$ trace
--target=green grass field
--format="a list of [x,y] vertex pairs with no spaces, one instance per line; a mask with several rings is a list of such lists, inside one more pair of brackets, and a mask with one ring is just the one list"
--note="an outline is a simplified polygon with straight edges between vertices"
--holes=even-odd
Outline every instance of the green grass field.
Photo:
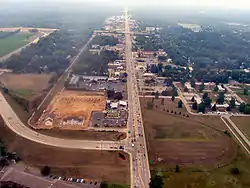
[[32,34],[28,33],[18,33],[14,35],[3,39],[0,39],[0,57],[1,57],[21,47],[28,43],[29,43],[28,38],[32,36]]
[[17,89],[15,90],[10,90],[9,92],[14,95],[17,96],[21,97],[22,98],[28,99],[32,98],[35,94],[35,92],[33,90],[29,89]]
[[[237,155],[230,165],[229,164],[223,167],[211,169],[202,168],[198,167],[194,168],[183,168],[181,165],[180,169],[181,169],[179,173],[176,173],[174,168],[167,170],[169,171],[157,172],[164,177],[164,184],[163,188],[175,187],[178,188],[250,188],[250,182],[249,178],[250,172],[250,163],[249,159],[241,150],[239,147]],[[233,168],[239,168],[239,174],[234,174],[231,172]]]

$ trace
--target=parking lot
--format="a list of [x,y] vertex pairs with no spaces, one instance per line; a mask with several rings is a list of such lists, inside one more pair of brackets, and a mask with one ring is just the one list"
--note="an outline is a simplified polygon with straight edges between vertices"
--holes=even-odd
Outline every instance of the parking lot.
[[126,93],[125,86],[126,84],[119,81],[114,82],[102,81],[96,81],[83,80],[79,81],[79,87],[77,88],[90,91],[97,91],[112,90],[112,89],[117,92],[121,92],[125,100],[127,99],[127,95]]
[[107,118],[105,113],[101,112],[93,112],[92,115],[90,126],[97,127],[121,127],[126,126],[127,121],[127,117],[128,115],[126,111],[120,111],[119,118]]

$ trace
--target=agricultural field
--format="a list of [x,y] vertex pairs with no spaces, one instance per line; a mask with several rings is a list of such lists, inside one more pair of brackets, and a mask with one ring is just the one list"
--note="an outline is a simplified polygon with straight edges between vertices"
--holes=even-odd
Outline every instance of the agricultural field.
[[250,138],[250,117],[242,117],[232,116],[231,119],[242,131],[244,133],[245,133],[249,140]]
[[201,188],[199,187],[210,188],[210,187],[217,188],[248,188],[250,185],[249,177],[250,169],[250,162],[248,157],[243,153],[240,148],[237,148],[237,154],[232,162],[232,163],[219,168],[210,169],[198,167],[194,168],[186,168],[180,167],[180,172],[175,172],[175,168],[169,169],[161,173],[164,179],[164,188],[173,187],[183,188],[190,187]]
[[[164,188],[173,187],[188,188],[186,187],[198,188],[202,187],[225,188],[237,188],[235,187],[248,188],[250,185],[249,177],[250,171],[250,164],[249,157],[242,151],[241,147],[236,144],[230,136],[224,133],[225,127],[219,117],[197,116],[187,115],[184,108],[180,115],[180,110],[176,107],[178,99],[173,102],[166,98],[162,104],[161,99],[154,99],[154,107],[148,110],[147,101],[152,99],[145,99],[141,98],[143,117],[147,140],[150,164],[152,174],[156,173],[162,176],[164,181]],[[247,122],[247,119],[242,119],[241,122]],[[176,165],[178,165],[178,171],[176,171]]]
[[58,128],[66,130],[82,130],[86,128],[89,124],[90,119],[93,111],[104,111],[106,106],[106,97],[104,93],[100,92],[92,92],[70,91],[62,91],[57,94],[53,99],[46,109],[40,118],[37,123],[37,129],[49,129]]
[[5,73],[1,75],[0,76],[0,83],[9,89],[9,92],[14,95],[29,100],[33,98],[35,96],[39,94],[44,90],[46,90],[49,86],[49,82],[52,76],[52,74],[19,74],[9,73]]
[[0,57],[1,57],[16,50],[17,49],[29,43],[30,42],[32,42],[28,39],[33,36],[33,34],[28,32],[20,32],[5,38],[0,38]]
[[35,143],[22,138],[16,135],[7,128],[0,119],[0,137],[8,147],[9,151],[15,151],[21,159],[24,164],[39,168],[39,169],[45,165],[51,166],[52,174],[60,176],[72,177],[79,178],[83,178],[87,180],[93,180],[101,182],[103,179],[109,183],[113,184],[112,183],[124,185],[129,185],[130,181],[129,162],[129,156],[125,153],[121,152],[125,156],[125,160],[119,157],[119,152],[102,151],[65,149],[53,147]]
[[225,128],[223,122],[217,117],[213,117],[193,116],[189,115],[182,109],[178,110],[177,105],[170,100],[165,99],[164,104],[161,104],[161,99],[155,100],[155,105],[152,109],[148,109],[147,104],[148,99],[141,99],[144,123],[148,143],[149,157],[152,169],[159,167],[163,169],[173,165],[179,164],[185,166],[214,166],[227,164],[231,162],[235,154],[235,145],[230,137],[224,134],[224,130]]

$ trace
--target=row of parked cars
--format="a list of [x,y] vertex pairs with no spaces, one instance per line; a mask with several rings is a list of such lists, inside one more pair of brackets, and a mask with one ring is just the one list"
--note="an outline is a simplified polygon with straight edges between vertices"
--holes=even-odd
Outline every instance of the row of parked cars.
[[91,184],[96,185],[99,183],[96,181],[92,181],[88,182],[85,180],[81,178],[71,178],[63,177],[52,175],[50,175],[49,178],[56,179],[69,182],[82,183]]

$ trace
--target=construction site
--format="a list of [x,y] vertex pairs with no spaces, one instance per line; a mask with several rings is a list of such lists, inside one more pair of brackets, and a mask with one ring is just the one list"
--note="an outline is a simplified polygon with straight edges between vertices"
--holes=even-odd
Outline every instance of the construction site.
[[99,111],[104,111],[106,106],[106,98],[105,93],[101,92],[92,92],[70,91],[62,91],[55,96],[48,106],[43,112],[37,123],[36,128],[41,129],[50,129],[57,128],[67,130],[83,130],[88,127],[92,112]]

